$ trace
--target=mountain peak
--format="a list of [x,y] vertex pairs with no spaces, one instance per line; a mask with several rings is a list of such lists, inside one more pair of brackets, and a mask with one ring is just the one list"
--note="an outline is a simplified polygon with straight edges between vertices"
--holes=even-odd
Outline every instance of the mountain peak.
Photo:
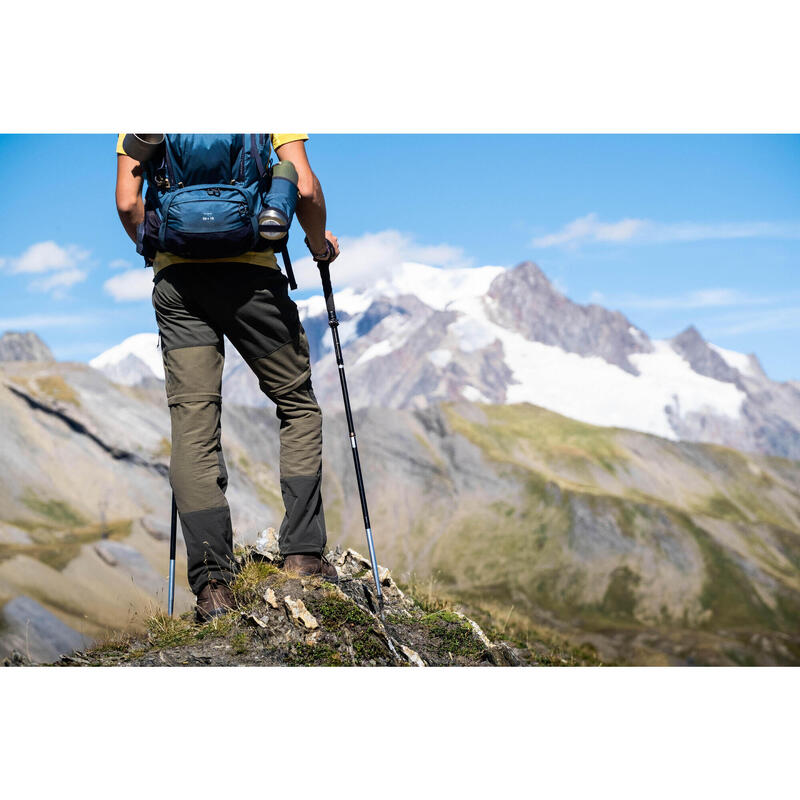
[[508,273],[514,275],[519,282],[534,291],[545,291],[555,296],[564,297],[563,293],[557,289],[538,264],[530,260],[519,263]]
[[691,325],[671,340],[672,348],[687,361],[696,373],[724,382],[733,383],[738,385],[741,381],[739,371],[728,363],[722,355],[708,344],[694,325]]
[[31,331],[23,332],[7,331],[0,338],[0,361],[26,361],[51,362],[55,360],[49,348],[35,332]]
[[572,301],[556,289],[538,265],[529,260],[498,276],[491,284],[488,294],[492,301],[491,312],[494,321],[503,326],[519,332],[529,340],[558,347],[565,351],[584,356],[596,355],[634,375],[639,373],[628,357],[635,353],[649,352],[653,349],[648,338],[640,332],[619,312],[612,312],[598,305],[582,306]]
[[132,385],[148,378],[164,379],[162,358],[159,343],[158,333],[140,333],[129,337],[89,361],[90,366],[102,372],[117,383]]
[[704,340],[697,328],[693,325],[688,326],[672,340],[675,341],[681,341],[686,343],[699,342],[697,341],[704,342]]

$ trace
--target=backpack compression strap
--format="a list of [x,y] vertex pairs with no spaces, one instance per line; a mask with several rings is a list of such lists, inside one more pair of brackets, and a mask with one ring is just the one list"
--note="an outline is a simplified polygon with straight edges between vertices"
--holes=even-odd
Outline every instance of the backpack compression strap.
[[[297,284],[294,275],[291,262],[288,251],[288,226],[285,227],[286,235],[282,242],[281,253],[290,287],[293,290],[297,289]],[[250,151],[258,170],[259,175],[262,179],[266,177],[267,173],[260,153],[256,134],[250,134]],[[282,230],[274,226],[269,226],[271,231]],[[246,146],[246,134],[244,134],[244,143]]]

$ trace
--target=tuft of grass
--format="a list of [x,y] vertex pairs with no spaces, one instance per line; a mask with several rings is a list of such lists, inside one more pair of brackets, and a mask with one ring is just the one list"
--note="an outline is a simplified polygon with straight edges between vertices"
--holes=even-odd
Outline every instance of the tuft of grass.
[[226,636],[232,632],[235,626],[236,620],[236,613],[232,612],[230,613],[218,616],[200,626],[195,629],[194,640],[201,641],[205,639],[222,637]]
[[255,559],[248,553],[241,563],[238,571],[231,585],[232,590],[237,604],[242,610],[253,604],[261,601],[266,580],[270,577],[280,578],[283,574],[276,566],[268,562]]
[[125,655],[130,651],[135,638],[132,633],[124,632],[113,632],[106,638],[97,641],[90,649],[86,651],[87,657],[110,655]]
[[444,594],[438,582],[438,575],[433,573],[425,580],[413,573],[406,582],[398,583],[399,588],[414,601],[421,610],[429,614],[441,611],[449,611],[453,610],[453,604]]
[[149,644],[156,649],[162,649],[189,644],[195,639],[196,628],[193,623],[191,613],[178,617],[170,617],[164,612],[159,610],[146,620]]

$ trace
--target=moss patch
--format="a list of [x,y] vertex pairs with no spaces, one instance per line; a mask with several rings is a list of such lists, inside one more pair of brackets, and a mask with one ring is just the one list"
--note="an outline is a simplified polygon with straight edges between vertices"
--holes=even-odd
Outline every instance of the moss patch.
[[320,644],[312,645],[301,643],[297,643],[291,647],[286,660],[287,665],[292,666],[342,666],[344,663],[342,657],[336,649],[326,644]]
[[330,593],[320,602],[312,603],[313,613],[326,629],[336,631],[346,625],[361,627],[369,627],[373,624],[369,616],[363,611],[349,598]]
[[469,624],[459,616],[449,611],[439,611],[423,617],[420,622],[428,628],[437,642],[439,655],[444,656],[451,654],[455,656],[462,656],[469,659],[478,659],[484,651],[484,647]]
[[22,503],[33,512],[45,518],[50,522],[61,527],[73,527],[87,524],[86,518],[67,503],[61,500],[40,498],[33,490],[28,487],[20,498]]
[[247,652],[251,641],[249,631],[244,630],[240,630],[232,636],[230,641],[233,652],[237,654],[242,654]]

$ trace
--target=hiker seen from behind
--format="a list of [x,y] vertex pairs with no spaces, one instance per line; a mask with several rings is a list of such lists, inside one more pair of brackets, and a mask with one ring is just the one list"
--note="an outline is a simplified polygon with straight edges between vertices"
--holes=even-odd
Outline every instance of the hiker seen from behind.
[[326,227],[326,208],[321,186],[308,161],[304,134],[262,134],[184,135],[120,134],[117,146],[116,202],[122,225],[153,272],[153,304],[160,337],[172,434],[170,478],[186,544],[189,586],[197,597],[196,616],[204,622],[234,606],[230,583],[236,571],[230,510],[225,495],[228,479],[221,442],[221,388],[226,336],[259,379],[260,388],[275,405],[280,425],[280,485],[285,512],[278,534],[285,570],[337,581],[336,569],[325,560],[326,531],[321,492],[322,466],[322,415],[312,387],[308,342],[294,302],[289,295],[289,280],[280,269],[275,254],[284,248],[294,212],[306,235],[306,244],[317,262],[332,262],[339,254],[338,240]]

